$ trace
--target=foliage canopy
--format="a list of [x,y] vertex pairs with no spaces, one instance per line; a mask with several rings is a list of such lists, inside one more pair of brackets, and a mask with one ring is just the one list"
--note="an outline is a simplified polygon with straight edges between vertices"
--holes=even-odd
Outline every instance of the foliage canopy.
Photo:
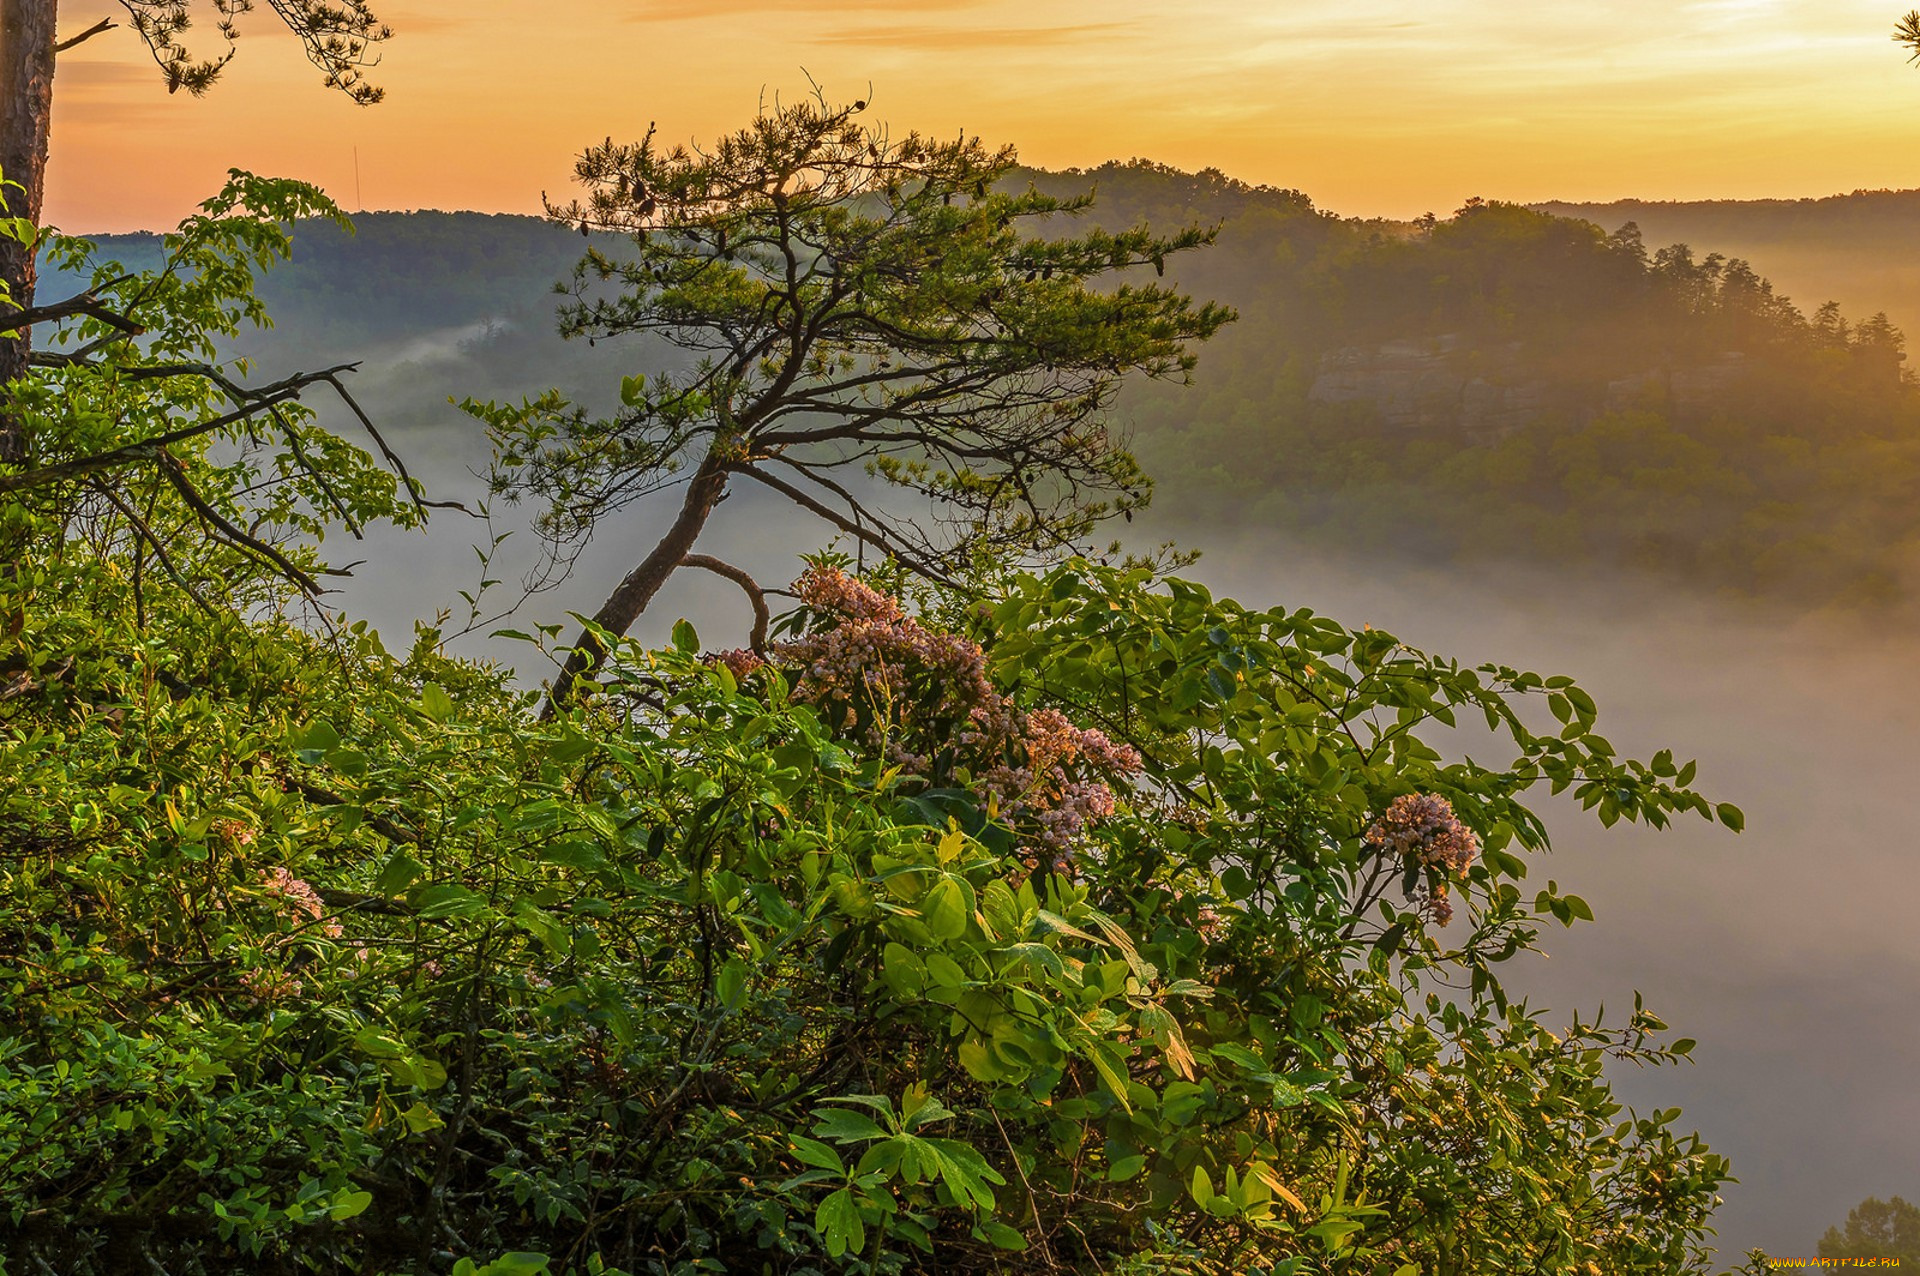
[[[1528,795],[1565,791],[1604,821],[1740,816],[1694,792],[1692,764],[1619,758],[1572,680],[1439,659],[1305,611],[1242,608],[1189,581],[1077,558],[932,582],[896,562],[866,582],[821,557],[795,583],[800,603],[760,652],[708,652],[684,622],[661,651],[597,630],[602,691],[542,720],[504,671],[447,656],[430,628],[401,656],[364,627],[310,630],[287,619],[319,551],[286,535],[373,516],[416,517],[401,485],[348,445],[269,412],[286,472],[203,389],[218,378],[147,373],[253,312],[252,267],[284,250],[277,221],[313,192],[241,179],[170,247],[176,266],[128,285],[158,345],[135,347],[75,322],[75,360],[14,391],[36,435],[33,466],[0,465],[23,555],[0,595],[0,1200],[0,1256],[10,1269],[560,1273],[1043,1271],[1346,1273],[1707,1270],[1708,1218],[1729,1167],[1664,1111],[1626,1113],[1607,1087],[1606,1060],[1669,1064],[1690,1054],[1652,1011],[1553,1028],[1502,989],[1500,964],[1592,911],[1555,882],[1522,889],[1546,836]],[[1086,377],[1180,341],[1120,348],[1069,324],[1060,346]],[[636,388],[636,412],[680,412],[705,371]],[[1466,761],[1442,746],[1459,723],[1492,731],[1510,761]],[[725,417],[704,424],[705,458],[748,437]],[[1069,309],[1083,318],[1122,294],[1086,291]]]

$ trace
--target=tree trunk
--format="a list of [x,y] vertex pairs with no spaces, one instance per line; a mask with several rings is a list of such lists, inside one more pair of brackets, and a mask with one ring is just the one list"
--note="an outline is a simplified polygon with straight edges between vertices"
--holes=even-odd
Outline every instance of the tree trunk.
[[[726,489],[728,474],[718,445],[707,455],[691,479],[681,509],[672,527],[640,564],[630,570],[592,619],[595,625],[613,635],[624,634],[643,613],[647,606],[688,553]],[[542,717],[549,718],[571,703],[575,680],[593,674],[607,658],[607,647],[591,634],[583,631],[554,686]]]
[[[5,188],[8,215],[40,222],[49,139],[56,40],[56,0],[0,0],[0,177],[22,189]],[[4,280],[16,305],[24,308],[33,305],[37,270],[33,247],[0,239],[0,280]],[[29,330],[0,335],[0,387],[25,374],[31,341]],[[0,461],[20,463],[25,460],[26,433],[18,421],[0,413]]]

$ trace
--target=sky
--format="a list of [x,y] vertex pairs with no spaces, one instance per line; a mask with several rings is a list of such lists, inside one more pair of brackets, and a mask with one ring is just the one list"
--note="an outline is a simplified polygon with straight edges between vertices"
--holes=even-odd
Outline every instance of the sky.
[[[136,35],[114,29],[60,57],[47,219],[79,234],[170,226],[218,188],[228,167],[315,181],[349,208],[539,212],[542,193],[569,196],[573,156],[602,138],[637,139],[655,121],[664,141],[706,140],[744,124],[765,100],[807,92],[809,75],[835,99],[872,98],[874,115],[896,128],[1014,143],[1026,162],[1054,169],[1136,157],[1305,191],[1324,209],[1367,217],[1448,213],[1471,195],[1510,200],[1817,196],[1867,188],[1920,186],[1920,75],[1889,37],[1904,0],[1622,0],[1588,5],[1519,0],[929,0],[518,0],[373,0],[395,32],[374,75],[388,99],[369,109],[325,88],[267,6],[242,21],[239,54],[207,97],[168,96]],[[119,10],[107,0],[59,0],[64,35]],[[205,18],[195,32],[212,52],[221,44]]]

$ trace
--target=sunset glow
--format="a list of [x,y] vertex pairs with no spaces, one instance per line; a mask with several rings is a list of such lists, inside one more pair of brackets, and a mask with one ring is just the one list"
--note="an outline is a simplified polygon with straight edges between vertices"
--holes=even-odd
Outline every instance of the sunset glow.
[[[572,155],[609,134],[637,136],[655,119],[666,139],[702,139],[740,124],[763,98],[807,92],[809,74],[836,97],[874,96],[876,115],[894,125],[1015,143],[1027,162],[1058,168],[1138,155],[1186,168],[1215,166],[1249,181],[1296,187],[1338,213],[1403,217],[1450,209],[1472,194],[1517,200],[1793,196],[1920,184],[1920,78],[1889,39],[1895,9],[1874,0],[1630,0],[1602,6],[1539,5],[1507,0],[1305,0],[1290,4],[939,0],[907,8],[877,0],[557,0],[537,6],[491,0],[436,7],[414,0],[380,7],[396,32],[375,75],[388,101],[363,109],[326,90],[272,14],[253,15],[226,77],[207,98],[168,97],[136,36],[116,29],[61,57],[47,213],[76,232],[168,225],[215,188],[230,165],[317,181],[348,206],[529,211],[568,186]],[[66,28],[89,26],[108,5],[62,4]]]

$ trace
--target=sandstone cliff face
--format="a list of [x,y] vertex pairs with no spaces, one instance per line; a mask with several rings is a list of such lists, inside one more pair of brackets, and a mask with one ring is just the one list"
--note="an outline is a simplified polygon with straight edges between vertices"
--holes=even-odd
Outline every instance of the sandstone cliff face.
[[1725,352],[1702,364],[1640,371],[1599,385],[1573,386],[1528,376],[1519,359],[1520,343],[1469,349],[1457,334],[1390,342],[1376,347],[1348,347],[1323,356],[1308,395],[1309,401],[1330,404],[1366,403],[1376,409],[1382,427],[1392,430],[1452,430],[1476,437],[1496,438],[1533,424],[1556,408],[1564,418],[1580,419],[1604,411],[1635,407],[1666,407],[1686,411],[1706,409],[1743,377],[1746,361],[1742,352]]

